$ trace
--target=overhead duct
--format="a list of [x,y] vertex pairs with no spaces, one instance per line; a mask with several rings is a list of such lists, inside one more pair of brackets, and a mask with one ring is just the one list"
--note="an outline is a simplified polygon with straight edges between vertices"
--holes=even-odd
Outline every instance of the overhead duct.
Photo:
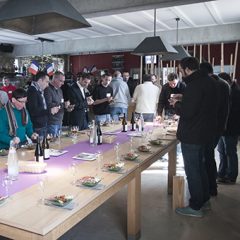
[[73,29],[89,27],[91,26],[71,4],[66,0],[8,0],[2,7],[0,10],[0,28],[3,28],[31,35],[62,31]]

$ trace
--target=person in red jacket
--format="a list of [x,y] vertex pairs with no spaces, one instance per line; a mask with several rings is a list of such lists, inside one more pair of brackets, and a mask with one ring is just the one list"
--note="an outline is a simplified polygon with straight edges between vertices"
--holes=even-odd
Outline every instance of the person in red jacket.
[[5,76],[4,76],[2,80],[3,86],[2,85],[1,90],[5,91],[8,95],[10,101],[12,98],[12,93],[15,89],[16,91],[16,87],[11,84],[9,78]]

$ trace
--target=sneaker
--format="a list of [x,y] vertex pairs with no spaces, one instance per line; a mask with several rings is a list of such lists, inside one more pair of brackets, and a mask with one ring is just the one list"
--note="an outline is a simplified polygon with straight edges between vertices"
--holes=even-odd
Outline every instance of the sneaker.
[[237,181],[232,179],[219,177],[217,179],[217,183],[220,184],[235,184],[236,182]]
[[206,201],[203,205],[201,209],[201,210],[206,211],[211,210],[211,202],[210,201]]
[[196,217],[200,218],[203,217],[203,213],[201,209],[199,210],[195,210],[190,207],[185,207],[183,208],[176,208],[175,212],[179,214],[187,216]]

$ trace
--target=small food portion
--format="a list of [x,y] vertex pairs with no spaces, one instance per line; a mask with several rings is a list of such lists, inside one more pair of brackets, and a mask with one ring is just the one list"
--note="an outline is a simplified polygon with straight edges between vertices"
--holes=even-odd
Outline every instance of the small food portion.
[[124,158],[124,159],[128,160],[133,161],[137,159],[139,155],[135,154],[137,153],[130,152],[126,154]]
[[63,207],[65,206],[73,200],[73,196],[69,195],[60,195],[52,197],[46,200],[52,203],[52,204],[58,206]]
[[140,145],[138,148],[139,151],[142,152],[149,152],[151,148],[150,146],[144,145]]
[[123,168],[124,164],[125,163],[119,162],[121,163],[114,163],[106,164],[103,166],[109,170],[109,171],[118,172],[119,171]]
[[4,202],[7,198],[7,196],[0,196],[0,204]]
[[160,139],[156,139],[154,140],[150,140],[149,143],[153,145],[162,145],[162,141]]
[[83,177],[76,182],[79,182],[83,185],[89,187],[93,187],[97,185],[101,180],[100,178],[90,176],[87,176]]
[[0,156],[7,156],[8,155],[8,151],[4,149],[1,149],[0,152]]

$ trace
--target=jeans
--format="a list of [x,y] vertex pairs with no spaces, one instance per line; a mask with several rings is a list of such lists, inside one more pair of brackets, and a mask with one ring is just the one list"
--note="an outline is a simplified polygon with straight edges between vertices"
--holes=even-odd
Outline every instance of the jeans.
[[204,147],[203,145],[189,144],[181,143],[182,152],[184,163],[185,171],[187,178],[190,195],[189,204],[190,207],[195,210],[199,210],[203,205],[206,201],[208,201],[210,197],[209,192],[208,180],[204,162],[203,155]]
[[103,123],[112,121],[111,120],[111,115],[109,114],[105,114],[101,115],[95,115],[95,119],[96,123],[98,122]]
[[218,176],[223,178],[224,177],[229,179],[235,181],[238,175],[238,159],[237,150],[238,136],[222,136],[219,141],[218,144],[218,149],[220,160],[218,175]]
[[48,134],[52,134],[54,137],[59,136],[62,126],[60,125],[48,125],[47,128],[47,132]]
[[36,132],[39,136],[40,138],[44,138],[46,136],[47,132],[47,127],[44,127],[40,128],[34,128],[34,132]]
[[113,120],[115,121],[119,121],[119,115],[121,115],[125,113],[126,120],[127,118],[128,109],[127,108],[115,107],[111,107],[110,109],[110,113]]
[[[144,120],[144,122],[153,122],[154,117],[154,113],[142,113]],[[136,111],[135,116],[139,118],[140,117],[140,113],[137,113]]]
[[216,181],[217,175],[217,170],[215,158],[215,149],[219,140],[219,137],[216,137],[215,140],[205,145],[204,152],[204,156],[206,169],[208,177],[209,185],[209,190],[210,194],[215,195],[217,192],[217,185]]

